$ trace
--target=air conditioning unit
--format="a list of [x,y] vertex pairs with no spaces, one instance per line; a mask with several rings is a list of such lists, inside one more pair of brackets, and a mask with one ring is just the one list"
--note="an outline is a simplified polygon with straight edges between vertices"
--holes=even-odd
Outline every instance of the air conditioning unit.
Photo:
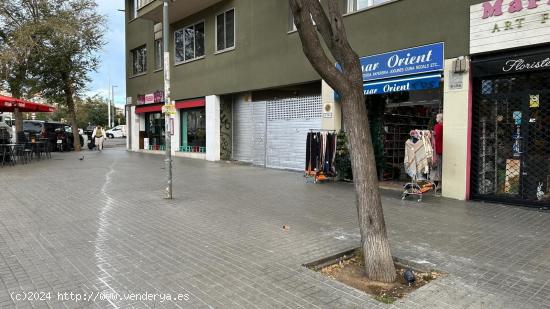
[[460,57],[453,61],[452,73],[463,73],[468,72],[469,68],[469,59],[466,57],[462,56]]

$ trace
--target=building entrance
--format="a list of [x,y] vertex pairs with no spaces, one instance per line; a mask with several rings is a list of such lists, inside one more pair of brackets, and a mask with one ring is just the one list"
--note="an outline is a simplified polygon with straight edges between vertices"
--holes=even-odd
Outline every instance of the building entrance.
[[[486,75],[483,73],[502,72],[509,67],[510,62],[519,59],[516,54],[499,60],[474,63],[473,106],[471,180],[472,198],[480,200],[491,200],[500,202],[533,206],[550,206],[550,88],[550,70],[543,70],[523,72],[515,72],[511,74]],[[530,56],[526,56],[523,61],[528,62]],[[495,66],[500,69],[495,71]]]

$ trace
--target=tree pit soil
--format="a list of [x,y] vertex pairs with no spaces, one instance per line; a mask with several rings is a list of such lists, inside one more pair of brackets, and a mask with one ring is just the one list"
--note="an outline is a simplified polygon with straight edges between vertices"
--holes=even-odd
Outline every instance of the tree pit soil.
[[[364,264],[362,255],[360,251],[356,251],[350,256],[345,256],[336,260],[336,263],[329,265],[324,265],[316,269],[314,266],[313,269],[328,277],[365,292],[373,296],[373,298],[386,304],[390,304],[403,297],[410,294],[417,289],[442,276],[439,272],[424,270],[416,270],[401,263],[396,263],[396,282],[392,283],[385,283],[369,280],[364,273]],[[415,276],[415,282],[409,285],[402,274],[408,269],[412,269]]]

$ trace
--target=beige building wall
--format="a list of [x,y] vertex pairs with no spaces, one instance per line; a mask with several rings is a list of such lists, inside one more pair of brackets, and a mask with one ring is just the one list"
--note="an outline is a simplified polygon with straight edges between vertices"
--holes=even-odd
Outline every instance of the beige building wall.
[[443,139],[443,158],[442,195],[446,197],[462,200],[467,199],[468,178],[468,150],[469,128],[469,95],[470,89],[469,76],[469,72],[463,73],[452,73],[454,61],[457,59],[447,59],[445,65],[444,99],[443,102],[444,120]]
[[334,91],[323,79],[322,84],[322,116],[323,114],[322,123],[322,129],[327,130],[335,130],[339,131],[342,127],[341,121],[342,117],[341,112],[341,104],[335,101],[334,95]]

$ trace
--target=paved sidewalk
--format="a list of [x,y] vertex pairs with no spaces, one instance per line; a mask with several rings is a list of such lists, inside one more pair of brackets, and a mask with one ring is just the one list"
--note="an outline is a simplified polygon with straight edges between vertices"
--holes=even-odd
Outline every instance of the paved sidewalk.
[[[302,264],[358,246],[359,242],[352,185],[346,184],[306,184],[300,174],[231,164],[179,159],[174,161],[175,201],[162,200],[164,170],[161,156],[128,153],[119,148],[108,148],[103,153],[83,151],[84,160],[80,162],[78,153],[54,154],[53,160],[0,169],[0,308],[338,308],[550,308],[550,214],[516,207],[426,198],[424,202],[402,201],[396,192],[385,192],[383,202],[394,255],[434,267],[449,274],[392,305],[383,305],[365,294],[303,268]],[[12,297],[31,291],[52,292],[50,301],[13,301]],[[156,296],[157,300],[120,299],[97,297],[97,292]],[[76,293],[96,300],[64,301],[58,292]],[[182,300],[162,301],[153,293],[187,296]],[[287,232],[281,228],[284,223],[291,227]]]

